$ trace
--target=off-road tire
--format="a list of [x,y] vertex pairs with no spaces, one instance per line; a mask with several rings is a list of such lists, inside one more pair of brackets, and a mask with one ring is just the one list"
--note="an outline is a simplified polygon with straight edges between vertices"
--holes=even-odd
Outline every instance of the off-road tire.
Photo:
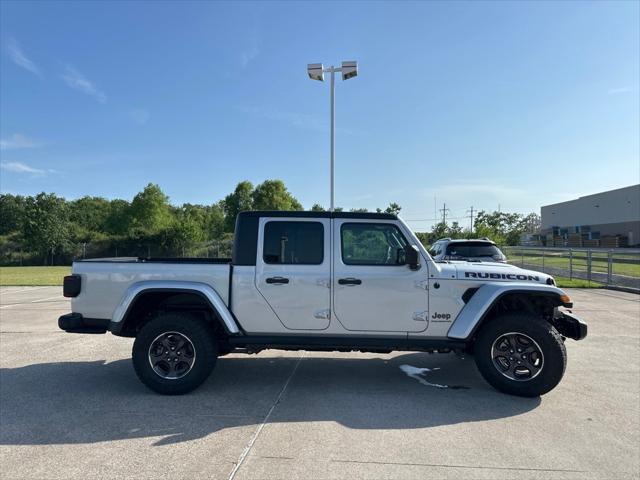
[[[132,356],[134,369],[140,380],[149,388],[158,393],[169,395],[178,395],[187,393],[195,389],[207,379],[215,366],[218,348],[213,329],[207,322],[189,313],[174,312],[161,314],[144,325],[137,335],[133,345]],[[164,378],[153,369],[150,349],[156,340],[169,332],[174,332],[188,339],[192,345],[194,353],[190,368],[184,375],[177,378]]]
[[[476,338],[474,346],[474,355],[477,367],[486,381],[498,390],[508,394],[526,397],[537,397],[550,391],[559,383],[565,372],[567,360],[566,350],[562,337],[554,327],[546,321],[529,314],[508,314],[493,319],[482,326]],[[512,332],[519,333],[534,340],[541,350],[543,357],[542,366],[537,374],[530,379],[514,380],[502,373],[494,363],[494,357],[492,351],[494,344],[498,339]]]

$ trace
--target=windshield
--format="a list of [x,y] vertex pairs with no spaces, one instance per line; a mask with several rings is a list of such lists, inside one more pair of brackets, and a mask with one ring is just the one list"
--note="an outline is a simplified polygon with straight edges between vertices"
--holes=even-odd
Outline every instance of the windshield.
[[462,260],[480,258],[485,258],[500,259],[505,258],[499,248],[492,244],[481,242],[466,242],[463,244],[456,244],[454,243],[447,246],[446,253],[446,257],[451,260]]

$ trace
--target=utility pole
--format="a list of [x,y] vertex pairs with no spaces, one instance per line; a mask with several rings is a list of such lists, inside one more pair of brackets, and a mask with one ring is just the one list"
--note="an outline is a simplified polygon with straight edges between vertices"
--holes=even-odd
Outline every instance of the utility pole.
[[470,214],[470,233],[473,233],[473,229],[474,223],[473,224],[474,214],[474,208],[475,207],[471,206],[469,211],[466,212]]
[[443,206],[443,208],[439,210],[442,212],[442,223],[446,225],[446,220],[447,212],[450,210],[446,207],[446,203],[444,203]]

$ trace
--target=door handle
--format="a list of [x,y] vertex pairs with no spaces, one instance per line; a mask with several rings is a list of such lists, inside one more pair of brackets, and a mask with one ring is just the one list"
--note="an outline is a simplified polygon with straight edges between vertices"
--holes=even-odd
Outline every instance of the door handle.
[[288,278],[280,277],[269,277],[265,280],[267,284],[286,284],[290,283]]
[[343,278],[338,280],[339,285],[351,285],[351,286],[355,285],[359,285],[363,284],[361,279],[353,278],[349,277],[351,278]]

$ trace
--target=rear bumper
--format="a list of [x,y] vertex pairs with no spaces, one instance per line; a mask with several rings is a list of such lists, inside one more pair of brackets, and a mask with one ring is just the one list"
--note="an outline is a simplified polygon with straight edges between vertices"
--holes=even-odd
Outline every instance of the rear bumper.
[[576,340],[583,340],[587,335],[588,329],[587,324],[575,315],[569,312],[563,311],[558,311],[553,323],[555,327],[561,335]]
[[85,318],[79,313],[69,313],[58,318],[58,325],[60,329],[70,333],[101,334],[106,333],[109,327],[110,319],[97,319]]

